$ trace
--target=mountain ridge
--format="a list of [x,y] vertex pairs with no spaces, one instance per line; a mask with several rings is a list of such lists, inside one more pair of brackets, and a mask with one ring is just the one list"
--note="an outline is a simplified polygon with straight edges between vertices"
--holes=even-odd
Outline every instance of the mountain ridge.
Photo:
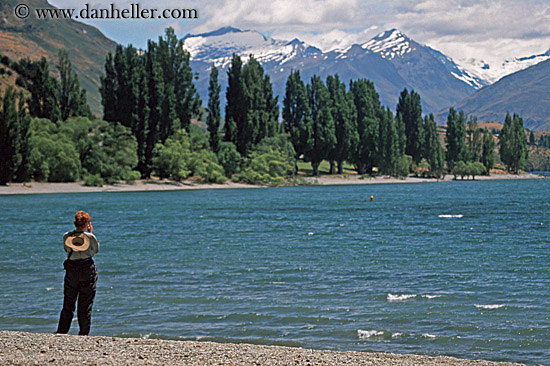
[[[420,93],[423,98],[423,110],[428,113],[438,111],[442,108],[455,103],[474,93],[476,89],[483,85],[483,81],[477,80],[463,71],[449,58],[439,52],[415,42],[395,28],[381,33],[370,40],[341,50],[323,51],[295,38],[291,41],[276,40],[253,30],[241,30],[230,26],[210,32],[195,35],[189,34],[184,37],[184,47],[191,53],[191,61],[194,71],[199,71],[199,92],[204,99],[207,95],[205,84],[208,76],[210,65],[214,64],[225,71],[230,62],[233,53],[239,54],[245,63],[251,54],[261,63],[273,82],[275,94],[280,96],[284,95],[284,85],[291,70],[298,68],[306,81],[314,74],[323,77],[337,73],[345,83],[353,79],[366,78],[374,82],[381,97],[382,103],[393,108],[397,103],[399,94],[404,88],[413,89]],[[223,71],[221,77],[222,89],[226,81]]]

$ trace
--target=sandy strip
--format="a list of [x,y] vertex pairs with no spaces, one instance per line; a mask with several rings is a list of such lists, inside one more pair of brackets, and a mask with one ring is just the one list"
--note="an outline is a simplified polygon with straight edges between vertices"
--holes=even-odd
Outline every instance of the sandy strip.
[[264,346],[244,344],[221,344],[208,342],[155,340],[148,339],[101,337],[87,337],[72,335],[59,335],[40,333],[36,334],[10,331],[0,331],[0,365],[7,365],[180,365],[268,366],[273,365],[281,366],[348,365],[365,365],[388,366],[406,365],[431,366],[458,366],[475,365],[479,366],[500,365],[521,365],[517,364],[467,360],[448,357],[431,357],[415,355],[402,355],[386,353],[346,352],[324,351],[275,346]]
[[[162,191],[206,189],[243,188],[257,188],[262,186],[251,185],[240,183],[234,183],[229,181],[223,184],[203,184],[190,181],[181,182],[146,180],[141,180],[131,184],[125,184],[105,185],[102,187],[86,187],[81,182],[69,183],[44,183],[40,182],[22,183],[11,183],[6,186],[0,186],[0,195],[17,194],[71,193],[102,192],[122,192],[145,191]],[[453,181],[453,175],[448,175],[443,179],[417,178],[416,177],[398,178],[386,176],[382,176],[371,178],[362,178],[356,175],[335,175],[333,176],[326,175],[319,177],[302,177],[302,182],[314,185],[382,184],[405,183],[425,183],[429,182],[434,183],[444,181]],[[527,179],[545,179],[542,175],[524,174],[519,175],[507,174],[494,174],[490,176],[477,176],[475,180]]]

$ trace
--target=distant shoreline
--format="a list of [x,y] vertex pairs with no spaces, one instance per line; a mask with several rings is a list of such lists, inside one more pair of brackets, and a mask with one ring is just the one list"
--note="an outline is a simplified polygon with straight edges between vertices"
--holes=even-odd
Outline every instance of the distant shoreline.
[[[40,194],[63,193],[121,192],[167,191],[186,190],[221,189],[252,188],[260,188],[264,186],[235,183],[229,181],[223,184],[198,183],[190,181],[181,182],[152,180],[139,180],[132,184],[121,183],[111,185],[107,184],[102,187],[92,187],[84,186],[82,182],[60,183],[31,182],[27,183],[11,183],[6,186],[0,186],[0,195]],[[409,177],[399,178],[384,176],[369,178],[362,178],[356,175],[323,175],[319,177],[301,177],[302,182],[306,185],[348,185],[410,183],[434,183],[444,181],[453,181],[453,175],[448,175],[441,179]],[[476,176],[475,181],[489,180],[524,179],[546,179],[541,175],[523,173],[518,175],[510,174],[495,174],[488,176]]]
[[222,365],[245,366],[256,365],[271,366],[294,365],[298,366],[341,365],[370,365],[385,366],[410,365],[433,366],[488,366],[521,365],[516,363],[501,363],[479,360],[468,360],[445,356],[433,357],[410,354],[381,353],[350,351],[327,351],[288,347],[189,341],[178,341],[136,338],[125,338],[67,335],[56,335],[48,333],[31,333],[0,330],[0,363],[10,365],[114,365]]

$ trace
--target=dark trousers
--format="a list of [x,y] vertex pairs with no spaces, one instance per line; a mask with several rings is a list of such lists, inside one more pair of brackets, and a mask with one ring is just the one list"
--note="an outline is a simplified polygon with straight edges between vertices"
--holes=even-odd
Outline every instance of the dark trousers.
[[98,275],[94,261],[91,258],[86,260],[68,260],[64,282],[64,299],[63,308],[61,312],[58,326],[57,333],[67,334],[70,328],[75,309],[75,304],[78,300],[77,314],[79,326],[79,335],[89,335],[91,324],[92,307],[96,292],[96,287]]

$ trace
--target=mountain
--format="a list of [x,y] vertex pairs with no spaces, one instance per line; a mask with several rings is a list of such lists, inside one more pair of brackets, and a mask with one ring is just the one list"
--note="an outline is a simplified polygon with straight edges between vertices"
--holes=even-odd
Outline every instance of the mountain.
[[435,112],[454,104],[472,94],[486,83],[462,70],[449,58],[433,49],[415,42],[396,29],[381,33],[372,39],[362,44],[356,44],[345,49],[326,52],[295,39],[291,41],[276,40],[252,30],[244,30],[228,27],[208,33],[196,35],[188,35],[184,37],[184,47],[191,53],[191,65],[198,74],[197,88],[203,100],[207,101],[207,89],[210,65],[214,64],[221,69],[220,80],[224,91],[226,84],[226,72],[233,53],[239,54],[245,62],[251,54],[262,63],[265,71],[270,77],[276,94],[282,103],[287,78],[292,70],[299,69],[303,79],[307,82],[315,74],[325,78],[329,75],[338,74],[343,81],[347,82],[352,79],[366,78],[374,82],[383,104],[394,110],[400,93],[404,88],[413,89],[421,95],[423,104],[423,111],[427,113]]
[[492,65],[482,60],[472,59],[459,62],[461,68],[468,71],[468,73],[484,81],[489,85],[494,83],[505,76],[535,65],[546,60],[550,59],[550,49],[544,53],[533,55],[527,57],[513,58],[507,59],[501,63]]
[[[485,87],[455,105],[455,109],[462,110],[468,114],[477,116],[479,121],[496,121],[503,122],[507,112],[519,114],[523,118],[525,127],[533,131],[550,130],[550,59],[506,76],[490,86]],[[440,122],[445,122],[448,110],[444,110],[436,116]]]
[[[88,101],[93,113],[97,115],[102,115],[101,97],[98,90],[100,77],[104,72],[104,66],[107,53],[115,51],[116,43],[108,39],[96,28],[68,19],[38,19],[31,15],[27,19],[21,20],[14,16],[14,9],[17,4],[22,3],[18,0],[1,0],[0,5],[0,53],[14,60],[29,58],[33,60],[38,60],[44,55],[50,62],[50,70],[56,71],[54,66],[57,62],[58,48],[66,49],[69,53],[73,68],[79,76],[81,86],[87,89]],[[28,0],[24,2],[32,9],[41,8],[54,8],[44,0]]]

